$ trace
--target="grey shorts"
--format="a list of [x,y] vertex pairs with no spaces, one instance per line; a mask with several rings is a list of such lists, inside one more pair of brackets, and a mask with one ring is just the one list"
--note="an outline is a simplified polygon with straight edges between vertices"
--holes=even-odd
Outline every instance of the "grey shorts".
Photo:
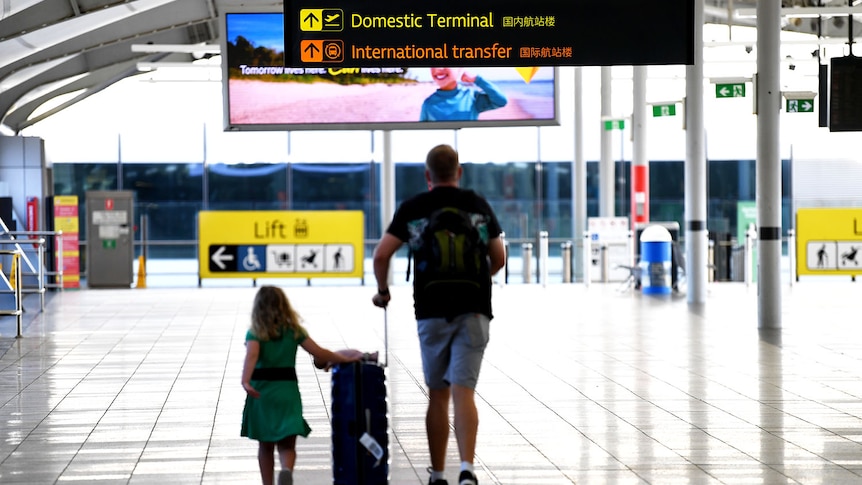
[[489,338],[489,326],[490,320],[487,316],[477,313],[470,313],[459,316],[449,323],[445,318],[422,319],[417,321],[425,381],[427,386],[432,389],[443,389],[453,384],[474,389],[477,383],[483,357]]

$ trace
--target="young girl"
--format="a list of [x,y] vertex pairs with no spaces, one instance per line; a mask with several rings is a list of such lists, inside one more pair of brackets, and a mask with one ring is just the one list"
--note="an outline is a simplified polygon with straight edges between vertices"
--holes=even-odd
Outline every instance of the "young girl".
[[262,484],[272,485],[274,477],[274,450],[278,451],[281,467],[277,485],[289,485],[293,484],[292,473],[296,459],[295,445],[297,436],[307,437],[311,430],[303,417],[301,400],[295,372],[296,354],[299,346],[313,356],[316,363],[329,363],[333,364],[358,361],[362,356],[361,352],[333,352],[320,346],[311,339],[300,323],[300,318],[281,289],[273,286],[262,286],[257,293],[253,305],[250,328],[246,336],[246,355],[242,376],[242,385],[247,394],[242,420],[241,435],[259,441],[258,458]]

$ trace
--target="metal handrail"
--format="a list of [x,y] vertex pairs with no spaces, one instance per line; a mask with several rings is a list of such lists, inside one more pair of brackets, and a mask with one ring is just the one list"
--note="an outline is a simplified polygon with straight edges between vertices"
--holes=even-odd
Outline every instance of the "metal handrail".
[[[0,236],[9,235],[13,241],[15,236],[43,236],[54,237],[56,242],[57,271],[45,271],[44,269],[38,273],[42,276],[57,276],[58,281],[55,285],[46,284],[47,287],[52,287],[63,288],[63,267],[59,260],[61,259],[59,255],[62,255],[64,250],[63,245],[63,231],[10,231],[0,232]],[[39,260],[44,266],[44,245],[48,243],[43,237],[38,240],[16,240],[20,242],[41,243],[42,247],[39,256]]]
[[4,273],[0,270],[0,279],[13,292],[15,303],[15,310],[0,310],[0,315],[12,316],[16,316],[17,324],[17,331],[16,338],[22,337],[23,321],[22,279],[21,263],[18,261],[22,255],[23,250],[0,250],[0,255],[12,255],[13,259],[13,265],[15,272],[14,276],[15,283],[14,287]]
[[[63,289],[63,270],[61,261],[56,262],[57,271],[45,271],[45,246],[47,242],[44,236],[51,236],[56,238],[57,254],[63,254],[63,231],[7,231],[0,232],[0,236],[10,236],[8,240],[0,240],[0,245],[14,244],[20,252],[31,271],[21,273],[27,276],[34,276],[38,279],[36,288],[27,288],[22,285],[22,293],[38,293],[40,297],[40,309],[43,313],[45,309],[45,295],[47,287]],[[23,248],[21,244],[36,244],[37,259],[38,265],[34,267]],[[54,284],[46,283],[46,276],[55,276],[58,281]],[[16,236],[26,237],[37,236],[39,239],[16,239]]]
[[[549,248],[560,247],[566,243],[571,243],[571,251],[566,256],[570,258],[574,257],[575,250],[581,252],[582,259],[587,259],[588,252],[584,250],[591,245],[588,239],[582,239],[563,237],[548,237]],[[199,240],[148,240],[144,242],[136,240],[133,244],[138,248],[145,246],[151,247],[168,246],[197,248]],[[526,237],[510,238],[506,236],[505,240],[507,249],[506,253],[507,259],[503,272],[503,283],[507,283],[510,275],[509,264],[509,259],[512,255],[510,248],[521,247],[523,243],[536,243],[537,239],[533,237]],[[745,252],[745,247],[734,239],[730,241],[716,241],[713,247],[726,247],[736,252]],[[588,285],[591,280],[588,263],[580,260],[576,262],[571,260],[572,265],[577,263],[581,272],[577,275]],[[150,276],[173,275],[195,275],[195,272],[178,271],[180,272],[159,272],[155,273],[147,272]],[[366,255],[370,254],[369,249],[374,247],[380,239],[367,238],[363,240]],[[683,248],[685,240],[681,236],[676,243]],[[86,275],[85,264],[82,260],[81,276]],[[82,248],[89,244],[85,239],[78,242]],[[565,275],[554,271],[553,275],[558,275],[565,279]],[[627,243],[610,243],[611,246],[623,245]],[[539,258],[538,254],[532,253],[532,258]],[[366,273],[362,283],[364,285],[368,275]],[[575,282],[574,274],[573,276],[569,282]],[[197,256],[188,259],[197,260]],[[549,249],[549,253],[553,251]]]

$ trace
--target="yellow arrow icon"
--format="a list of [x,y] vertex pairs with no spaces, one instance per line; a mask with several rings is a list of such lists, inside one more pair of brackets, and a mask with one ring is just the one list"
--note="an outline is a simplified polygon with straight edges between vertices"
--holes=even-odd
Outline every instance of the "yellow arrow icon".
[[539,67],[515,67],[516,71],[519,73],[526,83],[530,83],[532,79],[535,75],[539,69]]
[[323,9],[301,9],[299,18],[300,22],[300,27],[302,31],[321,31],[323,26]]

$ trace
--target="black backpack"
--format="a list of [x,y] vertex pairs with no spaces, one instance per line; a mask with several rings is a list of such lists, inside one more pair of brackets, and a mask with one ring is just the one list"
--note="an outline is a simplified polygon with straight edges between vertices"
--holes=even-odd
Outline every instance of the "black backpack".
[[479,230],[473,223],[469,213],[453,207],[445,207],[432,213],[415,246],[411,246],[408,260],[407,279],[410,275],[410,261],[415,259],[415,280],[418,289],[425,291],[429,290],[433,291],[435,285],[445,283],[454,291],[461,287],[479,288],[482,278],[488,277],[487,246],[481,237]]

